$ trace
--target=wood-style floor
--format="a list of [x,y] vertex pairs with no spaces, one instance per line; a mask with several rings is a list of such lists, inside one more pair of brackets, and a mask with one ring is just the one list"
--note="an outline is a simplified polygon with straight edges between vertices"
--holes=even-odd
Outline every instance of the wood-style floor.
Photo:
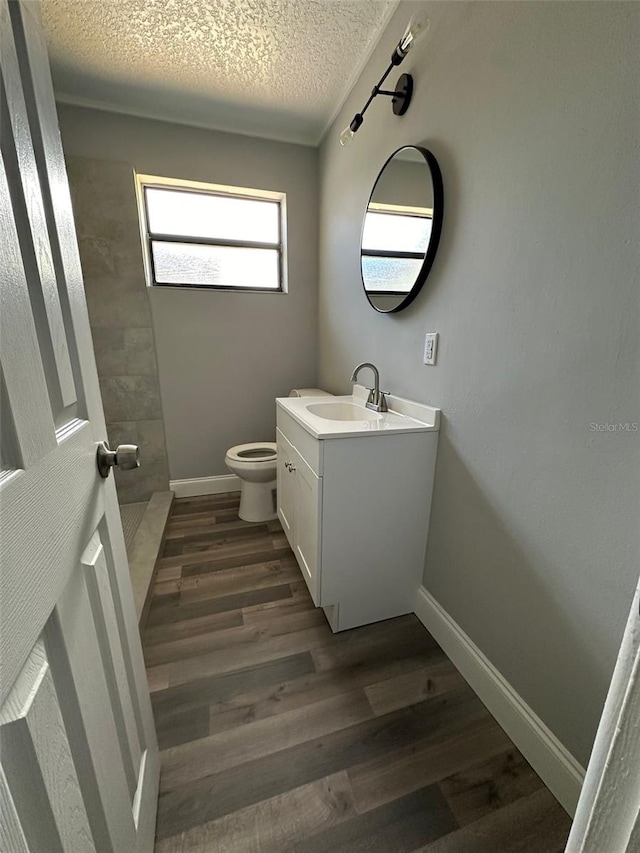
[[562,853],[568,832],[569,818],[413,614],[333,635],[321,610],[315,609],[278,522],[248,524],[237,519],[237,494],[178,500],[174,502],[144,635],[144,646],[162,760],[156,851],[160,853],[323,853]]

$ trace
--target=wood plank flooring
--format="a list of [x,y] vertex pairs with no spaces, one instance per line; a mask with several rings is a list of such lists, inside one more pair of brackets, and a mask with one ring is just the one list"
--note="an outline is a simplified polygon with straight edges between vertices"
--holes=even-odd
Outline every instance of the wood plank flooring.
[[333,635],[321,610],[315,609],[278,521],[253,525],[237,519],[238,494],[175,500],[157,575],[143,641],[162,759],[156,853],[456,853],[562,853],[570,826],[569,818],[413,614]]

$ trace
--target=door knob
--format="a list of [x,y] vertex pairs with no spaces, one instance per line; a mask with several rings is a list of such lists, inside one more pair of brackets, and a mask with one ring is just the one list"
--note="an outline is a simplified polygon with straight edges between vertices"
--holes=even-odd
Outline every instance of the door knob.
[[96,458],[98,472],[102,478],[107,478],[112,467],[116,466],[122,470],[130,470],[140,467],[139,452],[138,446],[125,444],[118,446],[115,450],[111,451],[106,441],[103,441],[98,444]]

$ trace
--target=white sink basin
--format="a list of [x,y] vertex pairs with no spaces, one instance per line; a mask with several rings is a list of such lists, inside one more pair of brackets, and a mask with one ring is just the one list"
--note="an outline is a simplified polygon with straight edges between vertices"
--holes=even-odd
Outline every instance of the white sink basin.
[[311,404],[306,406],[307,410],[313,415],[327,420],[338,421],[375,421],[381,419],[381,414],[372,411],[361,406],[346,402],[327,402]]
[[281,398],[277,399],[277,408],[293,419],[316,439],[337,439],[349,437],[430,431],[438,431],[440,411],[427,405],[410,401],[391,395],[387,395],[388,412],[378,413],[364,407],[370,391],[364,387],[356,385],[351,396]]

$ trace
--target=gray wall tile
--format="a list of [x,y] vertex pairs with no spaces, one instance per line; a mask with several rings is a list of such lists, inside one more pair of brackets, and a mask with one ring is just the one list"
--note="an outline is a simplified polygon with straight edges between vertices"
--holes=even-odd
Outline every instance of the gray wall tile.
[[145,420],[161,418],[162,414],[160,404],[157,376],[107,376],[99,377],[102,396],[106,416],[116,421],[123,420]]
[[114,448],[120,444],[139,444],[139,429],[137,421],[124,421],[122,422],[115,422],[106,424],[110,447]]
[[148,464],[143,462],[139,469],[128,471],[115,470],[115,476],[116,486],[120,503],[124,504],[148,500],[155,491],[166,491],[168,487],[168,467],[166,462]]
[[141,467],[133,471],[114,471],[120,503],[148,500],[153,492],[170,488],[154,336],[144,271],[136,203],[133,167],[127,163],[71,157],[67,158],[91,328],[110,445],[136,444],[140,447]]
[[150,463],[155,463],[166,462],[166,457],[165,438],[163,421],[159,419],[153,420],[142,420],[137,422],[138,432],[138,442],[144,459]]
[[129,276],[116,278],[103,275],[93,278],[84,273],[85,288],[90,321],[92,328],[104,327],[109,328],[152,327],[150,308],[145,284],[141,278],[138,283],[138,291],[132,290]]
[[144,375],[157,376],[157,368],[152,328],[107,328],[99,327],[92,330],[93,340],[99,376],[136,375]]

